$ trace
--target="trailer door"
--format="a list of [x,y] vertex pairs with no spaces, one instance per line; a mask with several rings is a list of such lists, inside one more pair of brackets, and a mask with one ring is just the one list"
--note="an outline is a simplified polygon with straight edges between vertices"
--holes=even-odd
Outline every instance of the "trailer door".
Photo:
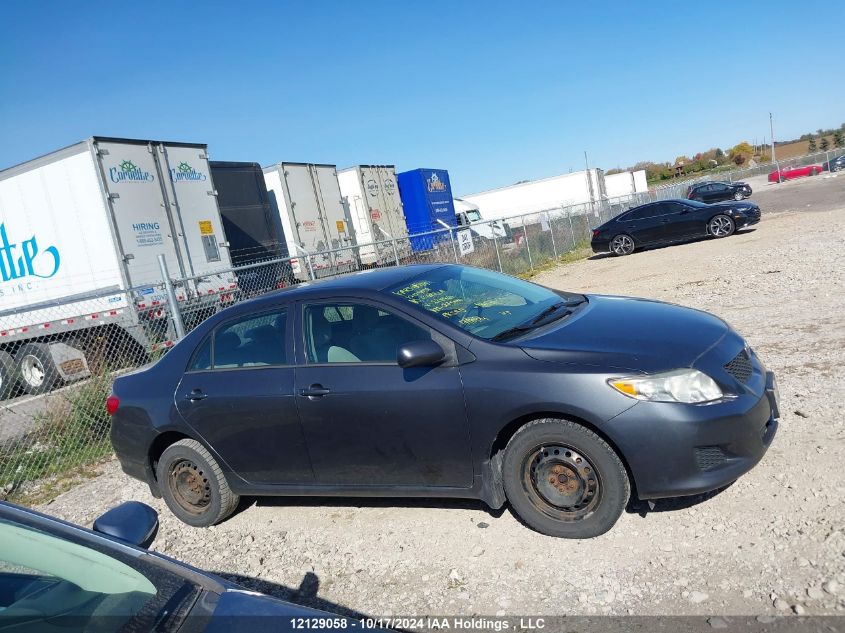
[[219,271],[232,268],[231,259],[225,243],[225,237],[205,151],[201,147],[162,145],[160,151],[162,169],[166,174],[166,182],[173,212],[173,221],[181,235],[180,245],[184,248],[186,266],[190,276],[201,276],[197,282],[197,291],[202,295],[228,289],[233,279],[231,273],[220,275]]
[[[322,210],[320,216],[325,225],[324,232],[328,239],[328,248],[332,250],[339,249],[351,245],[351,231],[347,224],[347,220],[343,205],[338,181],[336,168],[328,165],[312,165],[313,181],[318,203]],[[334,266],[339,268],[339,272],[350,270],[354,260],[354,254],[351,248],[346,250],[337,251],[332,254],[332,259]]]
[[184,264],[174,244],[175,227],[170,224],[154,155],[149,145],[99,141],[94,144],[118,239],[126,261],[126,269],[130,286],[141,288],[140,292],[146,300],[161,300],[165,298],[151,287],[161,282],[158,254],[164,254],[172,276],[185,276]]

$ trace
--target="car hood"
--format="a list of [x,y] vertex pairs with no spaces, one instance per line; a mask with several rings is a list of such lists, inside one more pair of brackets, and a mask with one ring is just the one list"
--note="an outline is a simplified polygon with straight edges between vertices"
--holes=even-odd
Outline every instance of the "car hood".
[[614,296],[588,295],[589,303],[572,315],[539,330],[533,336],[521,338],[513,342],[537,360],[595,366],[611,369],[623,369],[638,372],[653,372],[691,366],[696,359],[720,341],[731,330],[724,321],[708,313],[675,305],[651,300]]

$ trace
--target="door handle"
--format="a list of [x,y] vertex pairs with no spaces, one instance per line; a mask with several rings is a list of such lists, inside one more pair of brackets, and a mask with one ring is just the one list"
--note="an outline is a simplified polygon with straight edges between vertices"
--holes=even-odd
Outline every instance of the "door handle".
[[330,393],[331,390],[322,386],[321,384],[312,384],[310,387],[301,389],[300,388],[299,395],[311,398],[316,397],[321,397]]
[[206,394],[199,389],[195,389],[187,396],[187,400],[193,402],[202,400],[207,398],[207,394]]

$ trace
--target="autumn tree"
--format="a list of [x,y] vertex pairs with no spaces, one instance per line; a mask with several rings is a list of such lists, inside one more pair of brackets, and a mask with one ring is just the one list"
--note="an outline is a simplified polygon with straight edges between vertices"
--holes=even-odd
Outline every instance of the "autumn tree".
[[730,149],[729,154],[730,159],[737,165],[741,165],[748,161],[753,156],[754,151],[751,145],[747,142],[742,142]]

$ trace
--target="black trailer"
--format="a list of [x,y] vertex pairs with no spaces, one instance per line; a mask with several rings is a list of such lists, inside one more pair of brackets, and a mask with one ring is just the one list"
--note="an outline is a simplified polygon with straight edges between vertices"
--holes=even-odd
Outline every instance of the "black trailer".
[[210,167],[231,258],[234,266],[240,269],[236,272],[240,289],[248,295],[260,294],[292,283],[293,277],[289,262],[258,265],[265,262],[287,258],[289,254],[280,217],[272,209],[262,170],[258,163],[221,161],[210,161]]

